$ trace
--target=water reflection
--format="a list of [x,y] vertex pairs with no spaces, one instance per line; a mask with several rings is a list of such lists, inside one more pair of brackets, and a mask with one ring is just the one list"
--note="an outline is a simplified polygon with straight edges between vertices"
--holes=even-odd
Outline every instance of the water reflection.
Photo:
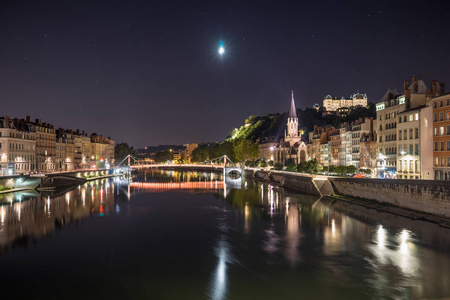
[[[191,298],[225,299],[240,296],[240,287],[252,290],[255,299],[291,298],[302,293],[307,298],[351,298],[355,299],[368,298],[376,299],[391,298],[439,298],[450,294],[450,230],[425,222],[411,220],[340,202],[334,202],[316,197],[291,193],[279,187],[254,181],[248,178],[224,180],[220,174],[166,171],[149,173],[130,179],[120,179],[91,182],[71,190],[57,193],[19,193],[3,195],[0,208],[0,246],[4,251],[14,244],[26,245],[28,240],[35,241],[54,232],[56,228],[85,219],[89,216],[106,217],[102,221],[132,216],[138,222],[132,227],[137,241],[131,239],[131,253],[141,257],[140,262],[149,261],[148,250],[141,243],[155,250],[152,257],[164,257],[164,253],[173,250],[173,254],[161,262],[161,270],[177,270],[194,256],[190,251],[184,252],[184,247],[197,250],[197,243],[203,246],[198,263],[200,270],[189,269],[184,276],[199,279],[191,284],[200,287],[202,293]],[[169,276],[172,280],[166,284],[154,279],[163,286],[183,286],[185,280]],[[150,218],[145,214],[130,213],[145,210],[156,213]],[[185,199],[182,213],[176,201]],[[166,200],[172,200],[170,209],[165,210]],[[126,267],[130,267],[127,256],[122,258]],[[173,266],[173,255],[181,257]],[[125,249],[118,246],[117,257]],[[210,210],[200,210],[205,206],[215,208]],[[276,292],[270,293],[269,282]],[[332,291],[343,292],[335,297]],[[192,211],[184,211],[192,205]],[[120,240],[110,244],[121,244]]]
[[100,180],[95,183],[87,183],[72,190],[55,194],[39,193],[32,191],[11,193],[4,196],[0,210],[0,247],[3,253],[10,245],[17,244],[26,246],[30,240],[36,241],[55,231],[56,228],[87,218],[90,215],[103,215],[108,212],[114,203],[113,191],[114,189],[114,184],[109,184],[106,180],[100,181]]

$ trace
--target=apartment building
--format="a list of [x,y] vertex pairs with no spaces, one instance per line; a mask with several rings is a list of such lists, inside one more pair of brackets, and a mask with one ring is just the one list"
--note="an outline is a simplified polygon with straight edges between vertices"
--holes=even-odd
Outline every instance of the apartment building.
[[36,129],[33,124],[29,123],[23,119],[12,119],[8,116],[0,117],[0,175],[11,175],[32,172],[36,170]]
[[434,176],[436,180],[450,180],[450,93],[432,98],[433,118],[433,158]]

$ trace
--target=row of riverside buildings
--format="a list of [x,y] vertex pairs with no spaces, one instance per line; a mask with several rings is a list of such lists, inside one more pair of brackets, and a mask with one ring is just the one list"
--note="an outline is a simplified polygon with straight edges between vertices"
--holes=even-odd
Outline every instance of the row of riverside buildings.
[[5,175],[20,174],[34,172],[43,172],[68,171],[80,169],[97,168],[103,168],[114,163],[114,141],[109,138],[104,137],[95,133],[89,136],[84,131],[64,129],[60,128],[56,130],[53,125],[43,122],[39,118],[32,122],[29,116],[24,119],[11,118],[8,116],[0,117],[0,174]]
[[[284,164],[288,158],[294,159],[296,163],[314,159],[325,168],[332,166],[347,166],[352,165],[359,169],[371,169],[373,177],[405,179],[425,179],[450,180],[450,93],[444,93],[444,84],[436,81],[431,81],[431,89],[423,81],[414,76],[412,82],[404,81],[403,94],[390,88],[376,105],[376,118],[359,119],[354,122],[341,124],[340,128],[336,128],[330,125],[323,127],[315,126],[313,130],[302,136],[302,132],[298,130],[298,121],[295,109],[294,97],[292,96],[285,138],[280,141],[265,139],[259,142],[259,158]],[[335,105],[329,97],[325,99],[329,111],[335,111],[346,108],[341,105],[343,100],[336,101]],[[367,95],[362,97],[355,95],[353,100],[359,100],[367,104]]]

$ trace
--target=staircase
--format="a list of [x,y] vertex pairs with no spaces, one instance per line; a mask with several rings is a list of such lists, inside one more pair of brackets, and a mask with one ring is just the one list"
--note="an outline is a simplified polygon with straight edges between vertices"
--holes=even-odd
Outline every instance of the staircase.
[[313,179],[313,182],[319,192],[322,197],[325,196],[329,196],[333,194],[335,194],[335,192],[329,180],[327,179]]

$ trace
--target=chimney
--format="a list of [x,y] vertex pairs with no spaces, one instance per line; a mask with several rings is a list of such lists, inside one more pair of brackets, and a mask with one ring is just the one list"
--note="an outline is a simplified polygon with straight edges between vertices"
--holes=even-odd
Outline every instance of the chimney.
[[413,84],[413,93],[418,93],[418,78],[414,75],[412,80]]
[[411,91],[409,89],[409,82],[410,81],[406,80],[404,82],[404,87],[405,103],[406,109],[409,109],[410,107],[410,99]]
[[22,119],[20,121],[20,130],[24,131],[25,129],[25,121],[26,120]]
[[26,122],[29,123],[31,122],[31,120],[30,116],[26,116]]
[[5,125],[4,123],[5,127],[5,128],[9,128],[10,127],[9,124],[10,119],[9,116],[5,115],[4,119]]

